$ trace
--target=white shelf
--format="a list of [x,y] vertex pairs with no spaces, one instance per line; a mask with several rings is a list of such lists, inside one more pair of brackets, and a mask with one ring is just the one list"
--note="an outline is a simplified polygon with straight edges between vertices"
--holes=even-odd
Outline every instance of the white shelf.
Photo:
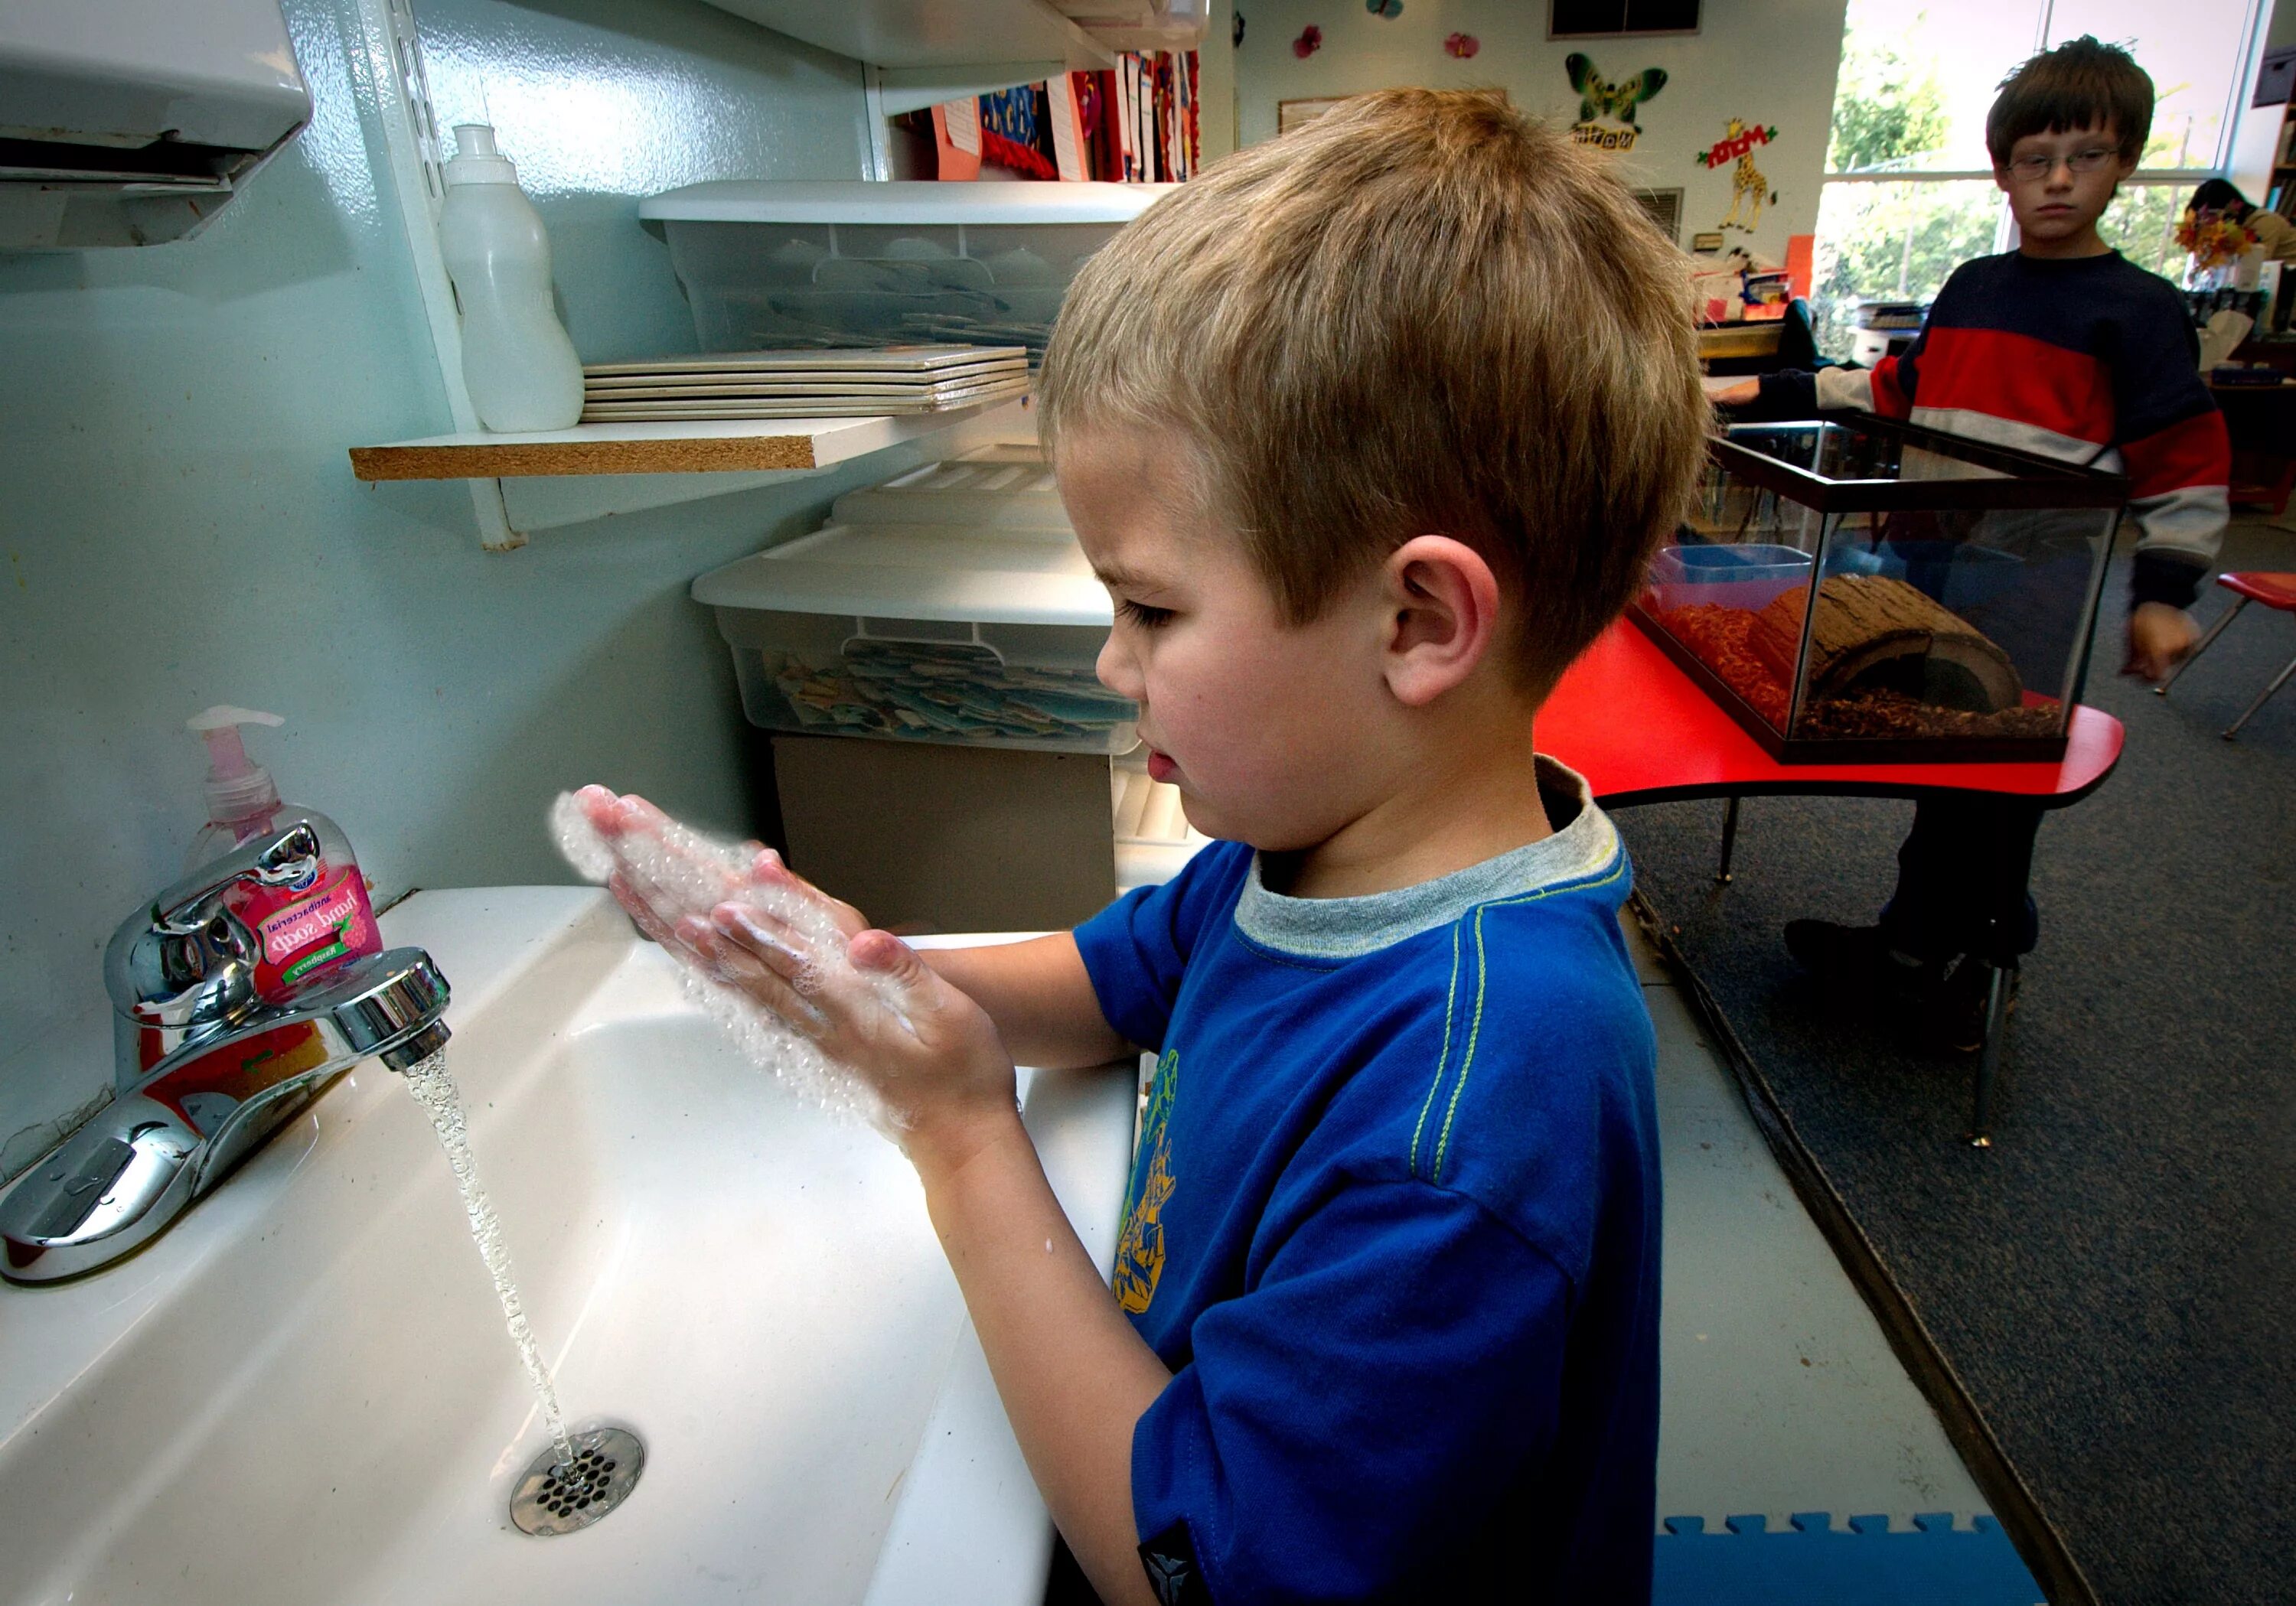
[[1207,0],[1177,0],[1160,13],[1150,0],[708,0],[718,8],[795,38],[871,65],[882,115],[893,115],[1004,87],[1043,80],[1064,71],[1111,69],[1119,51],[1198,48],[1210,14]]
[[1113,54],[1045,0],[709,0],[719,8],[816,46],[888,70],[970,68],[987,61],[1037,68],[1023,82],[1063,70],[1092,70],[1113,66]]
[[947,433],[986,438],[1033,431],[1033,423],[1013,399],[926,414],[812,419],[586,424],[562,430],[524,433],[461,433],[349,449],[355,476],[365,482],[468,479],[497,481],[512,529],[529,532],[742,491],[809,475],[890,447]]
[[1123,225],[1178,185],[1095,182],[944,184],[931,181],[814,181],[721,180],[688,185],[641,200],[639,216],[646,221],[816,225]]

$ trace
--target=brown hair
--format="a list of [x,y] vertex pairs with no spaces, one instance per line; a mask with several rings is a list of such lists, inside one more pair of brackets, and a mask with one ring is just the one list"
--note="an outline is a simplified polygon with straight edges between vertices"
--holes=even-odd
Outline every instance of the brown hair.
[[1069,291],[1043,364],[1041,433],[1054,455],[1065,432],[1098,425],[1173,429],[1200,451],[1206,507],[1234,524],[1290,623],[1312,621],[1354,578],[1416,534],[1446,533],[1477,548],[1514,602],[1513,661],[1538,697],[1627,605],[1659,537],[1677,524],[1701,463],[1711,416],[1701,389],[1684,259],[1600,159],[1489,93],[1390,90],[1352,98],[1301,130],[1226,158],[1152,207],[1085,265]]
[[1986,143],[1995,167],[2005,168],[2017,140],[2035,134],[2075,132],[2088,127],[2111,128],[2117,136],[2119,155],[2130,161],[2139,159],[2149,133],[2156,98],[2152,81],[2126,50],[2087,35],[2027,59],[2005,79],[1986,119]]

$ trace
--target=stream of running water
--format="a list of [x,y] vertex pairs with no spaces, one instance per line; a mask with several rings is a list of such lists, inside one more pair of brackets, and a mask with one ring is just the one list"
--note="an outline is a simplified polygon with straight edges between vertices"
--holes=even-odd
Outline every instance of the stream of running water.
[[572,1466],[577,1455],[565,1425],[554,1383],[522,1307],[496,1213],[477,1176],[468,1136],[467,1119],[458,1088],[447,1069],[443,1047],[412,1065],[403,1074],[411,1093],[426,1111],[444,1149],[462,1199],[469,1226],[502,1307],[513,1346],[539,1399],[546,1429],[562,1465]]

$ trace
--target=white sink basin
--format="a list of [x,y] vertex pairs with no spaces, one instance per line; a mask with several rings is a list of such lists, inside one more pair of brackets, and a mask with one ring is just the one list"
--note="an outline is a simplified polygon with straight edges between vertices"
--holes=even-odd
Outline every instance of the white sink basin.
[[[884,1139],[799,1104],[681,1002],[669,963],[594,891],[512,889],[419,894],[382,919],[387,942],[427,946],[455,987],[449,1063],[464,1093],[480,1174],[496,1200],[529,1311],[571,1423],[629,1427],[648,1447],[644,1479],[623,1507],[581,1533],[530,1539],[508,1522],[511,1487],[546,1440],[434,1137],[400,1080],[373,1061],[356,1070],[144,1253],[70,1285],[0,1291],[0,1602],[337,1602],[1037,1601],[1052,1537],[905,1160]],[[1133,1072],[1023,1075],[1025,1110],[1062,1199],[1097,1260],[1111,1261],[1131,1135]]]

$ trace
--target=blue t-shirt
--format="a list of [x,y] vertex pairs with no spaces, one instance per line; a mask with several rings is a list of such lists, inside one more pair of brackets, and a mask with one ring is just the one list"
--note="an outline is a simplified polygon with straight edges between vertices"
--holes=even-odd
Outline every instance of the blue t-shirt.
[[1167,1597],[1218,1603],[1346,1600],[1648,1602],[1654,1526],[1660,1217],[1652,1028],[1616,918],[1631,879],[1619,836],[1573,773],[1542,758],[1541,786],[1554,835],[1455,875],[1374,897],[1300,900],[1268,892],[1249,848],[1215,843],[1168,885],[1129,894],[1074,934],[1103,1012],[1114,1028],[1159,1056],[1128,1190],[1114,1292],[1175,1377],[1137,1424],[1132,1451],[1133,1511],[1151,1576]]

